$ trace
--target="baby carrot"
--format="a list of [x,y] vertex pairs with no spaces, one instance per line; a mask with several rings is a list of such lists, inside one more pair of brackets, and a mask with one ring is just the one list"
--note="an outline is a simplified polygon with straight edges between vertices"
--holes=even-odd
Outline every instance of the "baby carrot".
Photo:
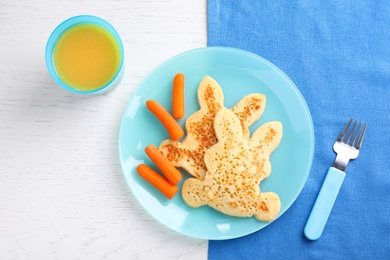
[[172,140],[176,141],[180,139],[184,134],[184,132],[181,128],[180,126],[170,114],[166,111],[164,107],[160,105],[157,101],[151,100],[147,100],[149,101],[146,101],[147,108],[157,117],[164,126],[168,132]]
[[184,75],[181,73],[179,73],[175,75],[173,83],[172,96],[172,107],[173,117],[177,119],[182,119],[185,113],[184,98]]
[[142,177],[146,180],[152,185],[156,188],[168,198],[170,199],[174,197],[174,196],[178,190],[178,187],[170,183],[163,177],[155,171],[146,165],[145,164],[141,164],[137,166],[137,171],[141,177]]
[[181,181],[182,177],[181,173],[166,159],[166,157],[152,144],[151,144],[145,148],[145,152],[149,157],[162,172],[171,184],[175,185]]

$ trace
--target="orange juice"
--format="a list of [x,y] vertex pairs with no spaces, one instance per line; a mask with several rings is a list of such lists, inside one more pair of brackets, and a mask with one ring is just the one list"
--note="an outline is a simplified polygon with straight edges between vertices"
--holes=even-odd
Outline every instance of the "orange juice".
[[122,61],[120,46],[112,34],[107,30],[101,26],[89,23],[75,25],[63,32],[56,43],[53,52],[54,67],[59,77],[67,85],[81,91],[92,91],[101,88],[109,83],[117,74]]

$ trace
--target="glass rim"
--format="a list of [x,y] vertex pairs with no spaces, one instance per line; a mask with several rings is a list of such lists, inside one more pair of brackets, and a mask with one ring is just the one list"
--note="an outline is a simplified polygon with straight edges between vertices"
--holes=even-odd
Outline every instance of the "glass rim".
[[[50,36],[47,42],[45,50],[45,58],[46,66],[51,76],[58,85],[69,91],[80,94],[92,94],[100,92],[107,89],[114,84],[116,80],[120,80],[122,76],[123,72],[124,56],[124,50],[122,41],[118,33],[112,25],[105,20],[99,17],[91,15],[78,15],[69,18],[60,23],[53,31]],[[101,87],[91,90],[85,91],[77,89],[65,83],[58,75],[54,65],[53,54],[54,48],[59,38],[64,32],[73,27],[81,24],[92,24],[100,26],[109,32],[114,38],[118,45],[119,49],[120,64],[115,74],[110,81]]]

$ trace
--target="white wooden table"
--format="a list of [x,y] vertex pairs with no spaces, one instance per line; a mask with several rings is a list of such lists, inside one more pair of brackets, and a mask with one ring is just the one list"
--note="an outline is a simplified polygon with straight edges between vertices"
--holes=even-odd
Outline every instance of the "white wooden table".
[[[132,195],[126,184],[121,171],[118,153],[118,137],[121,118],[127,103],[140,82],[159,64],[175,55],[188,50],[206,46],[207,33],[206,16],[206,1],[192,0],[183,1],[177,0],[118,0],[114,1],[104,0],[87,1],[71,0],[66,1],[40,0],[0,0],[0,255],[0,259],[200,259],[207,259],[207,241],[189,238],[174,232],[157,222],[145,212]],[[99,96],[82,96],[70,93],[55,85],[47,71],[44,60],[45,44],[52,30],[65,19],[78,14],[91,14],[106,19],[115,27],[121,36],[125,47],[125,74],[120,86],[112,92]]]

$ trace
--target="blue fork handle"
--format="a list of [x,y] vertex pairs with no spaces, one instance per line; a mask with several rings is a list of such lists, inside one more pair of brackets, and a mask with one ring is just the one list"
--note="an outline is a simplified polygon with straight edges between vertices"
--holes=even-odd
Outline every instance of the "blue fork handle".
[[331,166],[328,171],[322,186],[316,200],[313,208],[304,229],[304,233],[307,238],[311,240],[315,240],[319,238],[322,233],[333,206],[345,177],[345,172],[339,170]]

